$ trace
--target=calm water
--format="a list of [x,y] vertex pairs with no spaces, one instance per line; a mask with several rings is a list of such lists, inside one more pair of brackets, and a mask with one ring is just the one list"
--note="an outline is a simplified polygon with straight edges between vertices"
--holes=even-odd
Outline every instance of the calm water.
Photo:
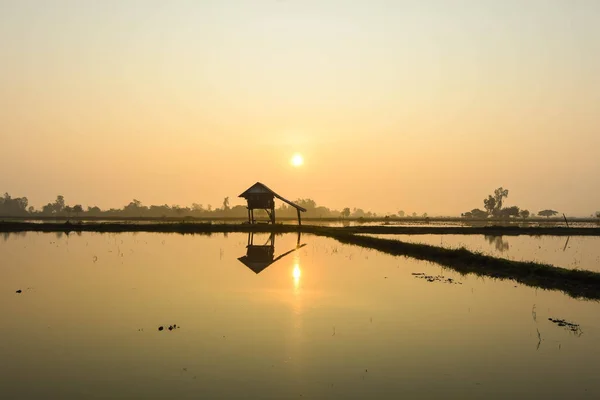
[[[543,291],[509,282],[459,275],[435,265],[339,244],[331,239],[304,235],[300,242],[307,245],[256,273],[270,261],[270,247],[251,247],[247,254],[247,234],[202,236],[157,234],[92,234],[62,236],[30,233],[1,239],[0,320],[0,390],[6,399],[175,398],[289,399],[440,398],[483,399],[521,398],[526,399],[600,398],[600,380],[596,377],[600,362],[600,303],[572,299],[558,292]],[[296,234],[275,237],[273,258],[295,248]],[[431,282],[411,275],[419,272],[454,279],[462,284]],[[550,316],[580,324],[581,334],[572,332],[549,321]],[[266,235],[255,235],[253,245],[270,244]],[[177,324],[181,328],[159,332],[157,327]]]
[[582,269],[600,272],[600,237],[584,236],[565,237],[561,236],[501,236],[467,235],[368,235],[382,238],[399,240],[412,243],[419,243],[450,248],[457,248],[464,247],[470,250],[497,257],[520,261],[534,261],[558,266],[571,269]]

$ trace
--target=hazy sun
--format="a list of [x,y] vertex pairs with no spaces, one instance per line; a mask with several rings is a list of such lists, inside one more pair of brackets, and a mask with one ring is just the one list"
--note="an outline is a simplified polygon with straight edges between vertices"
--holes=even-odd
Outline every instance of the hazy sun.
[[295,153],[291,159],[291,164],[296,167],[302,166],[304,162],[303,156],[299,153]]

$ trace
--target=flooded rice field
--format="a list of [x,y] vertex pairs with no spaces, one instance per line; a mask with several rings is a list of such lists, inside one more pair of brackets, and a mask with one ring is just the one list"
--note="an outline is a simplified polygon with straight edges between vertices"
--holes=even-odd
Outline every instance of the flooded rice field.
[[413,235],[397,234],[375,235],[367,234],[366,236],[398,240],[410,243],[417,243],[455,249],[463,247],[474,252],[479,252],[483,254],[518,261],[531,261],[571,269],[579,269],[600,272],[600,236],[537,236],[521,235],[517,236],[475,235],[445,235],[435,234]]
[[[538,398],[600,398],[600,381],[596,378],[600,357],[600,303],[573,299],[559,292],[539,290],[509,281],[461,275],[438,265],[340,244],[335,239],[305,235],[232,234],[194,235],[143,233],[100,234],[94,233],[70,234],[27,233],[7,235],[1,242],[0,316],[3,323],[0,341],[0,387],[5,398],[116,398],[127,399],[178,398],[279,399],[450,398],[473,399]],[[504,257],[526,257],[563,266],[599,270],[596,238],[563,238],[502,237],[509,247],[482,237],[416,236],[411,239],[455,247],[460,245]],[[569,264],[572,257],[580,257],[581,266]]]

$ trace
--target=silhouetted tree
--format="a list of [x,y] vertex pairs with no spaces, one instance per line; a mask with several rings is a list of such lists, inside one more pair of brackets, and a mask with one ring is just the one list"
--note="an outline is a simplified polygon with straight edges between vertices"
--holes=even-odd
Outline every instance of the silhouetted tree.
[[496,207],[496,200],[490,194],[487,199],[484,199],[484,207],[487,212],[489,215],[493,215]]
[[350,208],[347,207],[342,210],[341,215],[342,217],[347,218],[349,217],[351,212],[350,213]]
[[468,212],[461,214],[462,217],[467,218],[481,219],[485,219],[489,216],[487,212],[479,209],[474,209],[469,212]]
[[99,216],[101,213],[102,212],[100,208],[96,206],[91,206],[93,207],[88,206],[87,209],[87,214],[90,215]]
[[365,216],[365,213],[363,209],[359,208],[353,208],[352,216],[355,218],[360,218]]
[[300,206],[306,209],[308,214],[309,213],[315,210],[317,206],[316,202],[314,200],[310,199],[306,198],[308,199],[297,199],[295,203]]
[[520,213],[519,207],[515,206],[511,206],[511,207],[504,208],[499,211],[499,216],[503,218],[515,217],[519,216],[519,211]]
[[230,210],[229,201],[229,197],[225,197],[223,201],[223,210],[226,212]]
[[405,216],[405,212],[402,210],[401,209],[398,213],[398,216],[402,218],[403,217]]
[[600,211],[597,211],[595,214],[596,218],[599,218],[600,220]]
[[178,205],[174,205],[170,208],[178,215],[176,216],[181,217],[185,211],[185,208],[183,208]]
[[65,205],[63,209],[64,211],[67,215],[67,216],[71,216],[70,215],[73,210],[72,207],[67,205],[66,207]]
[[538,216],[543,216],[549,218],[550,216],[554,216],[554,215],[558,214],[558,212],[554,210],[546,209],[547,210],[543,210],[539,212],[538,211]]
[[527,210],[521,210],[520,213],[519,213],[522,218],[526,219],[530,216],[530,212]]
[[509,192],[508,189],[504,189],[501,187],[494,191],[494,198],[496,203],[496,207],[495,210],[498,211],[502,209],[503,201],[504,198],[507,198]]
[[417,217],[417,213],[415,212],[413,212],[412,215],[412,217]]
[[124,207],[123,212],[126,214],[133,216],[140,216],[144,214],[148,209],[148,208],[142,205],[141,201],[137,200],[138,199],[133,199],[128,205]]
[[13,198],[6,192],[3,197],[0,198],[0,215],[26,215],[27,213],[28,199],[25,197]]
[[509,191],[500,187],[495,190],[493,196],[489,195],[484,201],[484,207],[490,216],[491,215],[497,217],[501,216],[502,214],[501,212],[503,203],[503,199],[507,197]]
[[53,210],[56,214],[60,213],[64,210],[65,206],[65,203],[64,196],[60,195],[58,195],[53,205],[54,205],[54,209]]
[[72,211],[74,212],[76,216],[80,216],[78,215],[83,212],[83,207],[80,205],[78,204],[74,206],[73,207]]

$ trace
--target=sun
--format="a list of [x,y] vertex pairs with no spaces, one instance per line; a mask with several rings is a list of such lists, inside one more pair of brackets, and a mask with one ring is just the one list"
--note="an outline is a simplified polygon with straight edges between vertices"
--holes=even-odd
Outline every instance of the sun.
[[302,155],[299,153],[295,153],[292,157],[290,163],[291,161],[292,166],[297,167],[299,167],[303,165],[304,164],[304,160]]

